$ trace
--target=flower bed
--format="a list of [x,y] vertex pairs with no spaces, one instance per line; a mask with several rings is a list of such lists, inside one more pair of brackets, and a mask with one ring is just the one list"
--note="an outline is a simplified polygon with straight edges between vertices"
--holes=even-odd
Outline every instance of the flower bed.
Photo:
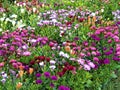
[[[82,8],[78,7],[80,2],[76,2],[72,1],[57,3],[47,3],[39,2],[35,0],[30,1],[26,0],[26,2],[16,2],[9,4],[9,2],[2,2],[0,9],[0,81],[0,90],[6,89],[7,90],[90,90],[100,90],[112,79],[117,78],[117,73],[120,69],[120,35],[120,23],[119,19],[120,12],[117,8],[110,11],[110,9],[108,10],[107,6],[112,9],[110,5],[112,1],[110,3],[109,0],[106,2],[103,1],[89,2],[89,4],[99,5],[100,2],[107,4],[105,7],[96,7],[100,10],[90,10],[82,6],[88,5],[88,2],[82,4],[81,6]],[[110,15],[106,15],[106,12],[110,12]],[[94,7],[91,5],[90,9]],[[75,3],[75,5],[72,4]],[[3,5],[6,4],[6,6]]]

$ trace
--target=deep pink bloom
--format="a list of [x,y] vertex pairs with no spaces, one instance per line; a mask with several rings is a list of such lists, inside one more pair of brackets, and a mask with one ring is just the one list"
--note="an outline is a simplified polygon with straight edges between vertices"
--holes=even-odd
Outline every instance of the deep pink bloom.
[[110,62],[110,60],[106,58],[105,60],[104,58],[104,64],[109,64]]
[[14,68],[18,68],[18,67],[17,63],[12,63],[12,65]]
[[8,62],[11,63],[16,63],[17,61],[13,59],[12,59]]
[[97,62],[99,61],[99,58],[98,57],[94,57],[93,60]]
[[53,41],[52,43],[51,41],[49,44],[50,47],[53,47],[54,45]]

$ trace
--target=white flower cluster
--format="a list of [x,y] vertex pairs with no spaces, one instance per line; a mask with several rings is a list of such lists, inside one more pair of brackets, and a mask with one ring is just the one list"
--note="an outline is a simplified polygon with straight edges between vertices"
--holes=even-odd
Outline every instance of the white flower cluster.
[[7,73],[6,74],[3,70],[0,74],[2,77],[2,78],[1,82],[4,83],[5,83],[7,78],[8,78]]
[[67,58],[71,57],[66,53],[65,53],[62,51],[60,51],[59,56],[63,56],[63,57]]
[[[50,64],[49,68],[53,71],[56,67],[56,65],[55,67],[56,61],[54,60],[50,60]],[[44,67],[45,65],[45,63],[43,61],[39,63],[40,67]]]

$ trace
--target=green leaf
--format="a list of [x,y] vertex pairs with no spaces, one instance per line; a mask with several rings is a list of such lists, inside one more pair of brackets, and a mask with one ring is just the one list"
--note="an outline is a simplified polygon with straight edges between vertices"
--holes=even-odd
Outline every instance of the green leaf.
[[91,80],[87,80],[87,82],[86,86],[89,87],[92,85],[92,81]]
[[112,78],[117,78],[117,75],[113,72],[111,75]]

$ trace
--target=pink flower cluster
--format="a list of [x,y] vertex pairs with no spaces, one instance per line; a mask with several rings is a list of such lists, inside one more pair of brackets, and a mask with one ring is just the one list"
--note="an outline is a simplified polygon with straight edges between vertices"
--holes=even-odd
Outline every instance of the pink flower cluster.
[[8,32],[10,31],[3,32],[2,36],[0,36],[0,56],[7,57],[10,55],[16,54],[14,55],[19,56],[30,56],[31,54],[30,50],[28,49],[35,47],[35,46],[39,46],[43,47],[42,46],[47,44],[49,40],[48,39],[47,37],[43,37],[37,36],[34,34],[34,31],[29,31],[25,29],[19,30],[21,29],[18,29],[12,32]]

